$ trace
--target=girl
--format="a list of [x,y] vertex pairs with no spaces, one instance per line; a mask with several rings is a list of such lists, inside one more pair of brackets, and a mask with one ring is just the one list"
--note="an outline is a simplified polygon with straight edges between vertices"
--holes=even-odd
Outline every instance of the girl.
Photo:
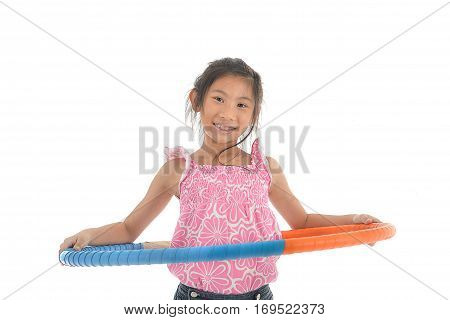
[[[164,208],[174,195],[180,200],[180,214],[171,241],[146,243],[145,248],[185,247],[217,245],[281,239],[281,232],[275,217],[268,204],[269,199],[292,229],[361,223],[382,222],[375,217],[365,214],[352,214],[339,216],[315,214],[307,214],[297,198],[292,193],[280,166],[276,160],[266,155],[257,137],[252,144],[251,153],[247,154],[239,146],[257,127],[260,115],[263,92],[260,75],[240,59],[224,58],[210,63],[206,69],[196,80],[187,100],[187,113],[193,118],[199,116],[204,136],[203,143],[200,149],[190,155],[182,146],[165,149],[165,162],[154,178],[145,197],[124,221],[97,228],[86,229],[64,240],[60,247],[60,251],[72,246],[78,251],[87,245],[101,245],[134,242],[142,232]],[[274,298],[268,283],[277,280],[276,262],[280,256],[273,256],[219,261],[167,264],[168,270],[180,280],[173,299],[180,300],[205,299],[259,299],[270,300]],[[245,137],[237,142],[241,135]]]

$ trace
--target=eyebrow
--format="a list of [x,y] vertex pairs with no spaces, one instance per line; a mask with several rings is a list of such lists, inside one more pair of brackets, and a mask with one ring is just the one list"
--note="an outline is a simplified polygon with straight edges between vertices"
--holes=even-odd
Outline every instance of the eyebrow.
[[[226,96],[228,96],[225,92],[219,89],[215,89],[210,92],[217,92],[221,93]],[[250,101],[251,102],[253,101],[249,98],[245,96],[241,96],[243,97],[239,97],[238,99],[245,99]]]

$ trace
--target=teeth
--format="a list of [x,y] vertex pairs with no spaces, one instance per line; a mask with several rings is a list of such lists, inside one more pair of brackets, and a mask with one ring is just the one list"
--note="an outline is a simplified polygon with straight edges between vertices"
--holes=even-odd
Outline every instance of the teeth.
[[235,129],[234,127],[226,127],[219,124],[214,124],[215,126],[222,130],[227,131],[231,131]]

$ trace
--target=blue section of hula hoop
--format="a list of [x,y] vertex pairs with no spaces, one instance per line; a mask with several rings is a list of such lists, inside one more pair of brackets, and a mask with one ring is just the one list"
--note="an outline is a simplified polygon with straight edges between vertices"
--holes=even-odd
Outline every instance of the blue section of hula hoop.
[[103,246],[88,246],[79,251],[69,248],[60,253],[60,263],[71,266],[111,266],[182,263],[203,261],[224,260],[282,255],[285,247],[285,239],[248,243],[232,244],[213,246],[189,247],[153,249],[144,249],[143,243],[132,243]]

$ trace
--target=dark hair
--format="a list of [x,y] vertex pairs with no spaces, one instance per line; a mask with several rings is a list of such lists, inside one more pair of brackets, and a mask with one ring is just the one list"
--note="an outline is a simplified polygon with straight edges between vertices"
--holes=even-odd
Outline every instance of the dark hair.
[[[262,83],[260,75],[244,62],[242,59],[227,57],[210,62],[202,74],[197,77],[194,83],[194,88],[190,89],[189,93],[194,89],[197,94],[192,105],[188,96],[186,100],[186,120],[190,114],[191,119],[192,129],[197,115],[204,106],[204,99],[208,90],[215,80],[223,76],[232,75],[239,76],[245,79],[251,80],[253,96],[255,103],[252,116],[251,124],[247,130],[248,132],[243,139],[236,144],[221,151],[214,159],[219,158],[221,153],[245,141],[248,136],[252,133],[253,129],[257,130],[260,118],[261,109],[261,105],[263,101],[263,94]],[[245,131],[242,135],[246,133]]]

